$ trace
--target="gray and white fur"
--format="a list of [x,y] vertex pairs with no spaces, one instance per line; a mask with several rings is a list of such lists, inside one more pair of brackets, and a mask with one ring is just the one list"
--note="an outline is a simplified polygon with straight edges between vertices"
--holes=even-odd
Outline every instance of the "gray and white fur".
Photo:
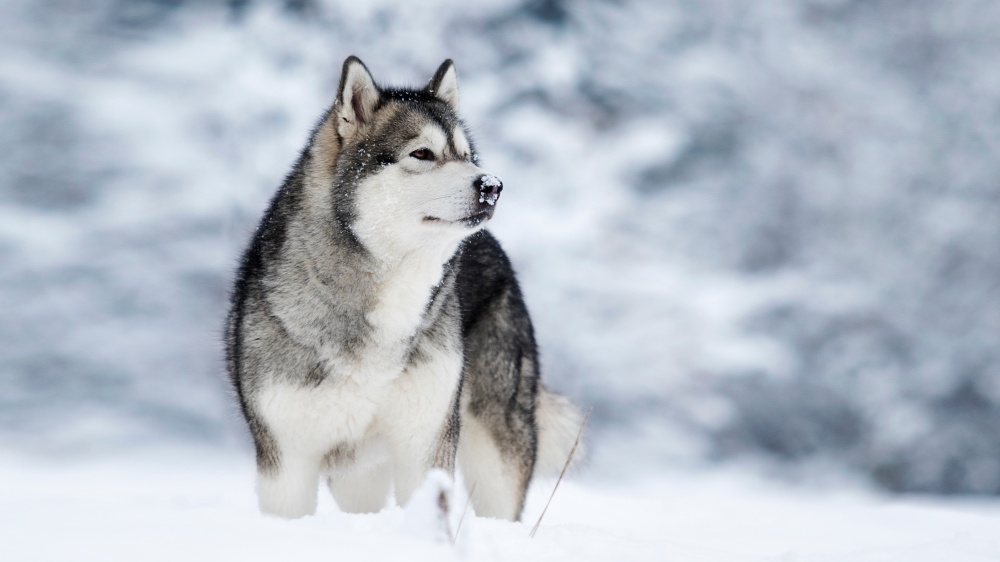
[[471,501],[478,515],[515,520],[520,516],[530,478],[538,471],[556,472],[565,462],[582,422],[578,409],[539,384],[538,354],[530,319],[508,258],[493,237],[482,228],[492,216],[503,186],[499,179],[481,169],[469,135],[458,115],[458,81],[453,63],[445,61],[425,89],[379,88],[360,59],[349,57],[344,64],[337,99],[318,124],[290,174],[272,200],[243,257],[233,291],[226,330],[227,366],[256,448],[258,501],[262,512],[292,519],[315,512],[318,482],[324,478],[341,510],[374,513],[384,507],[392,488],[399,503],[404,505],[431,467],[454,473],[457,456],[467,487],[476,487]]

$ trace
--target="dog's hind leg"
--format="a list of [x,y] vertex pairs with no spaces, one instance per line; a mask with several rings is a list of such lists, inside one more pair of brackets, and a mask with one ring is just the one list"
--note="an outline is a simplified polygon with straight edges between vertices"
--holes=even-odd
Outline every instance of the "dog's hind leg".
[[[458,461],[476,514],[480,516],[514,521],[518,519],[521,513],[531,474],[530,464],[524,461],[533,458],[534,451],[529,449],[531,443],[506,440],[506,447],[524,448],[523,451],[501,449],[494,431],[482,420],[473,415],[463,417],[462,430],[458,452]],[[495,428],[502,432],[506,430]]]

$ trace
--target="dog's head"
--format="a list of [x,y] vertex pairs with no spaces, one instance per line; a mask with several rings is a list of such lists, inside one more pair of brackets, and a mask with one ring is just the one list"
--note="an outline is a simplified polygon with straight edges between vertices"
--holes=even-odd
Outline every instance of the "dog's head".
[[481,228],[492,216],[502,188],[501,181],[478,166],[478,158],[467,130],[457,114],[459,94],[456,70],[450,59],[443,63],[424,89],[384,88],[377,85],[363,63],[357,57],[350,57],[344,63],[337,100],[323,124],[336,132],[338,143],[328,143],[338,150],[333,178],[334,206],[339,220],[370,250],[409,251],[417,248],[453,244]]

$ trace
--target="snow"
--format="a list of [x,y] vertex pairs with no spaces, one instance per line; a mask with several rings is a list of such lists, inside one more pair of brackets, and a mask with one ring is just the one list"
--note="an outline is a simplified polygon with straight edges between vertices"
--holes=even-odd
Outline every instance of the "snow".
[[487,187],[498,187],[502,185],[500,178],[495,175],[491,174],[485,174],[482,178],[481,182],[482,186]]
[[[480,195],[479,202],[481,203],[485,202],[492,206],[495,205],[499,197],[499,194],[502,189],[502,181],[496,175],[490,174],[484,174],[481,179],[481,188],[490,188],[491,192],[488,194],[481,192]],[[493,191],[491,189],[499,187],[500,189]]]
[[403,534],[424,538],[439,543],[454,543],[461,516],[455,509],[453,501],[454,483],[450,475],[439,469],[433,469],[426,476],[423,484],[419,486],[404,509],[403,523],[400,529]]
[[[1000,502],[887,497],[849,486],[830,488],[780,486],[750,477],[743,471],[665,472],[638,480],[611,484],[582,475],[563,481],[534,539],[527,537],[555,482],[539,481],[531,490],[522,523],[509,523],[466,515],[454,546],[438,530],[437,492],[448,485],[436,477],[414,497],[421,505],[387,508],[375,515],[342,514],[322,489],[318,515],[290,522],[258,515],[253,491],[253,460],[248,456],[221,454],[214,450],[186,449],[151,450],[85,461],[54,463],[6,455],[0,465],[0,523],[4,561],[208,560],[299,560],[332,559],[393,560],[567,560],[816,562],[851,561],[963,562],[996,559],[1000,554]],[[466,501],[462,493],[452,501],[452,528]]]

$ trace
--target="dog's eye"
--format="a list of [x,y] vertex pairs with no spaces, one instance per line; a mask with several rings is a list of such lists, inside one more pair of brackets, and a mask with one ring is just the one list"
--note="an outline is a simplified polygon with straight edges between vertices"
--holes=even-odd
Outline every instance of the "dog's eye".
[[432,161],[435,159],[434,153],[430,150],[426,148],[421,148],[410,153],[410,156],[419,160]]

